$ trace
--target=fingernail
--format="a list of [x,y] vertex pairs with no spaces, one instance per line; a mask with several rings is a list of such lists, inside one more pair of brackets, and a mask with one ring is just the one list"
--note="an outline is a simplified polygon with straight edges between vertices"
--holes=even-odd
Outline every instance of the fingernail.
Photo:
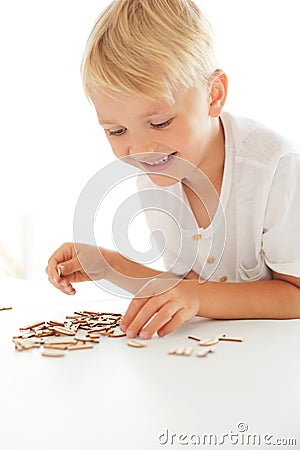
[[148,339],[150,337],[148,332],[144,331],[143,331],[139,334],[140,338],[144,339]]
[[126,325],[121,324],[120,327],[120,329],[124,332],[125,332],[127,328]]
[[128,330],[127,333],[127,337],[131,338],[135,337],[136,333],[132,330]]
[[159,337],[161,337],[165,335],[164,331],[158,331],[157,333]]
[[67,285],[65,281],[61,281],[63,282],[60,282],[61,286],[64,286],[62,287],[67,288]]

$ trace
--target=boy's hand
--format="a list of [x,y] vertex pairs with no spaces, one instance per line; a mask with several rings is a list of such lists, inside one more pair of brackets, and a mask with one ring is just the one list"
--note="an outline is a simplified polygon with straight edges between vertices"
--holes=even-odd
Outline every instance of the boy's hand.
[[[182,280],[173,288],[163,293],[158,295],[141,298],[141,292],[139,292],[139,298],[134,298],[130,304],[121,323],[120,328],[131,338],[135,337],[139,334],[140,338],[145,339],[151,338],[156,331],[159,336],[165,335],[173,331],[185,322],[197,315],[199,308],[199,303],[200,289],[199,280]],[[146,287],[149,293],[149,282]],[[147,325],[145,324],[152,319]],[[158,281],[157,279],[152,282]]]
[[[107,266],[98,247],[85,244],[71,243],[65,243],[55,251],[48,261],[48,265],[46,269],[49,281],[57,288],[63,292],[70,295],[74,295],[76,292],[72,285],[73,282],[81,282],[93,279],[99,279],[103,278],[106,272]],[[100,249],[102,253],[105,249]]]

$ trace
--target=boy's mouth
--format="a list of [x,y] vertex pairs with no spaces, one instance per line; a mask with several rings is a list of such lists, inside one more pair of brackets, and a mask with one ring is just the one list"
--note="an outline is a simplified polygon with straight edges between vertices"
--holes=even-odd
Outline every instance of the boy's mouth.
[[163,157],[157,160],[151,160],[147,161],[145,160],[141,160],[139,161],[143,166],[149,170],[157,171],[160,170],[165,169],[169,166],[171,161],[173,161],[173,157],[177,152],[175,151],[170,154]]

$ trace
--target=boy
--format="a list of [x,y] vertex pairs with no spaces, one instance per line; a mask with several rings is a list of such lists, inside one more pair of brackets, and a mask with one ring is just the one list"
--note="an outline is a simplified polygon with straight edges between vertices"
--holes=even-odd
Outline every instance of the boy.
[[[200,251],[192,269],[186,274],[184,268],[188,265],[184,259],[177,264],[178,245],[176,237],[169,242],[163,255],[168,270],[183,278],[176,286],[162,293],[154,284],[153,293],[132,300],[120,327],[131,337],[150,338],[156,331],[160,337],[169,333],[194,316],[222,319],[264,318],[283,319],[300,318],[300,158],[291,145],[273,132],[250,120],[234,117],[223,111],[227,93],[227,76],[216,66],[209,25],[195,4],[189,0],[115,0],[99,17],[88,41],[82,67],[84,87],[95,108],[100,122],[116,156],[147,171],[148,175],[138,180],[138,189],[159,187],[153,195],[157,195],[158,207],[164,210],[169,207],[159,193],[163,189],[174,194],[191,207],[199,232],[195,232],[180,210],[176,219],[183,237],[182,243],[187,255],[192,245],[200,245]],[[116,252],[101,248],[101,255],[112,269],[107,271],[107,264],[99,264],[99,249],[82,244],[65,244],[50,257],[47,269],[50,282],[65,293],[75,294],[72,282],[103,278],[118,283],[118,273],[133,278],[155,278],[161,273],[125,258]],[[221,257],[210,253],[212,241],[212,228],[219,209],[216,205],[212,208],[215,214],[210,214],[211,206],[199,193],[199,178],[188,168],[192,166],[209,180],[224,211],[226,222],[225,245]],[[147,218],[150,228],[155,229],[158,225],[156,215],[147,211]],[[199,283],[199,275],[208,268],[206,279],[206,283]],[[57,272],[57,266],[61,271],[61,278]]]

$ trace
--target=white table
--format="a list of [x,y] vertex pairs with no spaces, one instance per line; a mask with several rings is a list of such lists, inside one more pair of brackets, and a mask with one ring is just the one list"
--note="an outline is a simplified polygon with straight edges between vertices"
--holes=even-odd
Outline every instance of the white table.
[[[225,438],[225,444],[217,446],[224,449],[242,449],[255,447],[242,445],[242,437],[256,433],[263,439],[264,434],[274,435],[266,444],[256,448],[271,448],[277,438],[296,439],[297,445],[284,448],[300,448],[300,358],[300,320],[278,321],[268,320],[221,321],[196,318],[168,336],[161,338],[153,337],[145,348],[137,349],[126,346],[127,338],[113,339],[104,336],[92,350],[69,352],[62,358],[42,358],[40,348],[19,352],[14,349],[11,337],[19,333],[18,327],[44,320],[63,320],[65,316],[78,310],[125,312],[129,300],[111,298],[91,282],[76,286],[79,293],[74,297],[68,297],[57,291],[46,281],[38,283],[19,281],[0,281],[0,306],[14,306],[12,311],[0,311],[0,346],[1,362],[0,391],[1,397],[0,450],[66,450],[104,449],[153,450],[161,448],[211,448],[206,440],[206,446],[193,445],[209,433],[215,434],[219,444],[224,433],[236,433],[238,437]],[[229,335],[244,337],[244,343],[221,342],[215,346],[215,353],[198,359],[195,352],[189,357],[168,355],[170,349],[190,345],[199,350],[204,349],[186,337],[191,334],[209,338],[223,332]],[[237,429],[240,422],[248,425],[248,431],[243,433]]]

